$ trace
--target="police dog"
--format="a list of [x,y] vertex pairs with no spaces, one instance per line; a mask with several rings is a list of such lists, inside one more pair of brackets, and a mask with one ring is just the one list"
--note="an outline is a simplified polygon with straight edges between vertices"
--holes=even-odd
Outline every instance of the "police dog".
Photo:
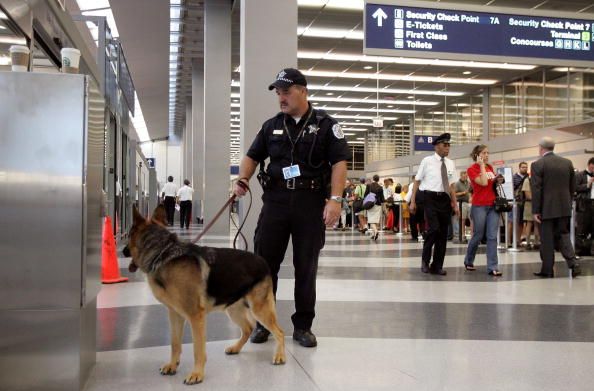
[[124,251],[124,255],[133,257],[128,269],[133,272],[139,268],[147,274],[149,285],[155,297],[168,308],[171,333],[171,359],[159,369],[162,375],[174,375],[179,365],[184,322],[188,321],[191,326],[194,349],[194,368],[184,381],[185,385],[203,382],[206,357],[206,314],[212,311],[224,310],[232,321],[241,328],[241,338],[225,349],[225,354],[238,354],[248,339],[257,320],[275,336],[276,348],[272,360],[273,364],[285,364],[284,334],[277,322],[272,281],[267,263],[264,259],[249,252],[231,249],[204,247],[177,240],[177,235],[167,230],[164,206],[158,206],[150,219],[146,219],[134,208],[134,221],[129,234],[129,241]]

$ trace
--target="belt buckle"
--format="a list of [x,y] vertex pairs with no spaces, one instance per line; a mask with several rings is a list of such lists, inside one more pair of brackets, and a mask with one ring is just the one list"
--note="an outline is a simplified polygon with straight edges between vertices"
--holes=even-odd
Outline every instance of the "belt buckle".
[[295,178],[289,178],[291,179],[286,180],[286,185],[287,189],[294,190],[295,188]]

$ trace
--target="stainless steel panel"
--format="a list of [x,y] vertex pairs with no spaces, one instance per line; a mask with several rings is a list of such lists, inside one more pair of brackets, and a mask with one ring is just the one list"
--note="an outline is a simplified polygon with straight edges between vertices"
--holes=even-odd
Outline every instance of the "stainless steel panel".
[[81,381],[80,377],[80,309],[64,309],[47,311],[35,310],[18,311],[12,310],[0,310],[0,390],[23,391],[41,390],[46,391],[54,390],[59,391],[79,390]]
[[84,242],[86,258],[83,264],[83,303],[88,303],[95,299],[101,288],[101,254],[103,217],[101,211],[101,192],[103,181],[105,114],[105,102],[95,81],[91,78],[87,78],[88,84],[88,93],[87,108],[88,118],[87,122],[85,163],[86,165],[83,171],[86,174],[84,178],[84,201],[86,202],[84,210],[85,224],[85,235]]
[[0,164],[0,212],[3,222],[0,226],[0,254],[3,282],[0,286],[0,309],[80,308],[82,300],[83,226],[83,183],[85,127],[85,77],[81,75],[21,73],[1,72],[0,77]]

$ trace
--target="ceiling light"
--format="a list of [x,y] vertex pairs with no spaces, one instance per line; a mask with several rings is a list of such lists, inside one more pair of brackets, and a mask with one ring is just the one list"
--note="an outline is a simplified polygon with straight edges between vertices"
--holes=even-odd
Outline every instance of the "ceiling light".
[[366,66],[364,66],[365,71],[366,70],[369,70],[373,68],[372,66],[368,65]]
[[331,96],[335,94],[332,92],[327,92],[326,95]]
[[387,105],[388,108],[392,108],[395,106],[391,105]]
[[364,0],[298,0],[297,2],[299,7],[310,7],[320,8],[325,5],[325,9],[332,9],[355,10],[363,10]]
[[363,137],[358,137],[360,138],[356,138],[356,140],[365,140],[365,138]]
[[361,120],[360,119],[356,119],[356,122],[360,122]]
[[308,84],[308,90],[322,90],[337,91],[360,92],[366,92],[388,94],[405,94],[426,95],[449,96],[461,96],[465,94],[460,91],[447,91],[407,89],[403,89],[383,88],[378,91],[378,88],[343,86],[325,86]]
[[445,83],[467,84],[478,85],[487,85],[494,84],[498,81],[494,79],[478,79],[458,78],[435,76],[422,76],[399,74],[382,74],[358,72],[343,72],[321,71],[311,71],[307,70],[302,72],[304,75],[309,76],[331,78],[341,78],[362,79],[383,80],[406,81],[417,81],[422,82]]
[[412,99],[415,97],[413,96],[407,96],[407,99]]
[[472,73],[471,71],[464,71],[463,73],[464,75],[468,75]]
[[238,99],[234,99],[234,100],[232,101],[236,103],[240,101]]
[[323,38],[344,39],[359,40],[363,40],[364,34],[362,30],[335,29],[329,28],[300,27],[298,27],[297,32],[298,36],[315,37]]
[[384,63],[415,65],[449,66],[454,67],[479,68],[507,69],[522,70],[531,70],[537,67],[534,65],[530,65],[484,62],[465,61],[453,60],[427,59],[415,58],[392,57],[384,56],[373,56],[347,53],[304,51],[298,51],[298,58],[338,61]]
[[181,8],[179,7],[171,7],[170,10],[170,18],[173,19],[179,19],[180,17],[181,12]]
[[[441,102],[431,101],[417,101],[397,100],[379,99],[381,100],[372,99],[368,99],[346,98],[342,97],[338,98],[333,98],[312,96],[308,99],[314,101],[331,102],[346,103],[360,103],[381,104],[392,103],[408,105],[413,104],[424,106],[430,106],[439,104]],[[413,98],[412,96],[408,98]]]
[[9,44],[22,45],[26,45],[27,43],[25,38],[16,37],[4,36],[0,36],[0,43]]
[[350,144],[365,144],[365,142],[363,141],[359,141],[347,140],[347,143]]
[[102,9],[109,8],[110,6],[109,1],[107,0],[77,0],[77,3],[81,11],[92,10]]
[[325,109],[323,110],[328,111],[332,110],[339,111],[347,111],[374,112],[378,112],[382,113],[384,112],[391,113],[395,113],[412,114],[416,112],[415,110],[391,109],[392,110],[385,109],[369,108],[339,107],[333,107],[321,106],[321,109]]
[[[357,121],[362,119],[365,120],[372,120],[376,118],[375,116],[356,115],[338,114],[332,114],[331,116],[337,119],[343,119],[345,118],[354,119]],[[396,120],[400,119],[398,118],[400,117],[388,117],[382,116],[383,119],[387,121]]]
[[4,26],[0,25],[0,30],[4,30],[7,28]]

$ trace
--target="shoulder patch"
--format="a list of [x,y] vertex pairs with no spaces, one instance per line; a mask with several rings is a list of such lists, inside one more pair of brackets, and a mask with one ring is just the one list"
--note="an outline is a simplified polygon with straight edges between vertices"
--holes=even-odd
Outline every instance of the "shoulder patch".
[[337,139],[343,139],[344,137],[344,133],[343,133],[340,125],[339,124],[335,124],[332,126],[332,130],[334,135]]

